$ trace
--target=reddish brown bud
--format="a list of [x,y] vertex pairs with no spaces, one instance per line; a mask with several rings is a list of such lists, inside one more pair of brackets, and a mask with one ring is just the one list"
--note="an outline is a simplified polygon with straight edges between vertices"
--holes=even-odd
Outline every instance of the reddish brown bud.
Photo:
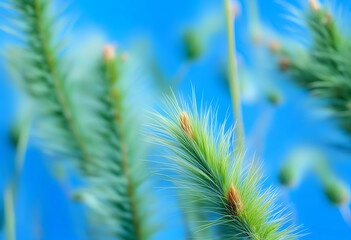
[[233,184],[232,184],[227,194],[227,199],[230,207],[233,213],[234,214],[236,215],[241,214],[239,213],[243,211],[243,204],[241,200],[241,198],[238,191],[236,189]]
[[281,58],[279,62],[279,68],[281,71],[285,71],[289,69],[290,65],[290,60],[288,58],[284,57],[285,58]]
[[180,112],[180,124],[183,130],[189,137],[194,138],[192,128],[191,130],[191,126],[188,114],[186,112],[182,112],[181,114]]

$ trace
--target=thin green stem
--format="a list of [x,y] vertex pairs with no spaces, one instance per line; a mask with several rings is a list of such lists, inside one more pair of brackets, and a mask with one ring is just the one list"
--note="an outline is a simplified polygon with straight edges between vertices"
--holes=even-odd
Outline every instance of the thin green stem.
[[229,79],[230,91],[232,102],[233,111],[236,118],[236,123],[237,131],[236,129],[237,138],[236,151],[241,153],[244,149],[244,143],[245,139],[244,134],[244,127],[242,118],[242,114],[240,98],[240,88],[237,73],[237,65],[235,53],[235,48],[234,25],[234,17],[232,13],[230,4],[230,0],[224,0],[225,10],[226,14],[227,32],[228,43],[229,65]]
[[5,216],[5,230],[6,240],[14,240],[16,239],[15,230],[15,216],[14,203],[13,194],[14,196],[13,189],[10,184],[5,191],[4,196]]
[[[31,120],[28,120],[25,124],[23,128],[23,129],[20,130],[20,135],[17,147],[16,146],[15,166],[14,181],[16,184],[17,185],[21,173],[25,158],[29,137],[30,130]],[[16,186],[15,186],[16,188],[18,187]]]

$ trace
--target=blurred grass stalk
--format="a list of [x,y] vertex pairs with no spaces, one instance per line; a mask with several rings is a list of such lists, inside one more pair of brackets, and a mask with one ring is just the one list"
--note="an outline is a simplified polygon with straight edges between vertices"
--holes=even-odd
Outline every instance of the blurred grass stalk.
[[[257,0],[245,0],[248,26],[248,32],[250,47],[250,59],[253,63],[254,81],[257,89],[260,89],[260,99],[266,100],[271,106],[276,107],[281,104],[283,98],[281,93],[270,79],[272,79],[271,75],[268,71],[266,64],[269,57],[265,47],[266,43],[266,39],[262,31],[263,27],[261,23],[260,15]],[[267,106],[264,106],[263,112],[259,114],[255,123],[251,130],[247,139],[248,144],[253,147],[255,154],[259,154],[263,152],[264,148],[265,139],[268,133],[269,128],[274,118],[275,108],[271,108],[267,109]]]
[[[332,114],[337,124],[347,135],[351,136],[350,113],[351,92],[350,81],[351,77],[350,72],[350,48],[351,44],[349,36],[345,33],[336,19],[328,5],[323,6],[318,0],[309,0],[307,9],[302,12],[290,6],[290,11],[298,18],[302,20],[304,26],[310,35],[308,47],[303,47],[299,49],[286,46],[282,48],[278,47],[275,53],[278,57],[280,70],[286,73],[297,85],[306,90],[315,97],[323,101]],[[322,183],[326,196],[331,203],[339,208],[346,223],[350,224],[351,220],[351,216],[349,208],[349,194],[347,188],[332,171],[325,157],[314,163],[314,171],[318,176]],[[296,172],[300,169],[296,167]]]
[[325,106],[330,110],[337,124],[347,135],[351,136],[351,88],[350,81],[351,77],[350,70],[350,52],[351,42],[348,33],[344,32],[340,25],[341,21],[337,21],[328,5],[322,6],[317,0],[310,0],[308,9],[304,12],[300,13],[295,9],[290,10],[297,15],[296,17],[302,18],[303,23],[310,36],[308,40],[309,46],[299,49],[286,46],[276,52],[281,70],[287,74],[297,85],[305,89],[315,97],[325,102]]
[[14,198],[13,199],[14,194],[13,190],[9,185],[5,190],[4,196],[5,214],[5,232],[6,240],[14,240],[16,239],[15,226],[15,217]]
[[252,40],[256,43],[260,41],[262,37],[261,28],[260,17],[259,12],[258,5],[256,0],[246,0],[247,10],[248,20],[249,26],[249,30]]
[[19,134],[17,140],[13,143],[17,143],[16,150],[14,165],[14,170],[13,175],[6,187],[4,195],[5,225],[5,234],[7,240],[16,240],[16,217],[15,208],[18,191],[18,187],[23,166],[29,138],[31,121],[27,120],[17,125],[17,130]]
[[302,181],[306,174],[310,172],[316,175],[321,183],[323,189],[323,193],[329,202],[329,203],[338,208],[345,222],[351,226],[351,218],[349,206],[350,202],[350,193],[348,187],[339,178],[333,170],[329,163],[328,159],[324,153],[318,148],[303,146],[305,147],[298,147],[291,151],[280,169],[279,178],[281,184],[289,189],[297,186]]
[[245,145],[245,135],[242,114],[240,98],[240,89],[237,70],[237,65],[235,45],[235,21],[236,15],[238,11],[238,7],[233,0],[224,0],[225,11],[226,15],[227,30],[228,46],[229,76],[229,80],[230,92],[231,95],[233,112],[235,116],[236,120],[236,124],[237,130],[236,128],[237,143],[234,150],[238,153],[244,151]]

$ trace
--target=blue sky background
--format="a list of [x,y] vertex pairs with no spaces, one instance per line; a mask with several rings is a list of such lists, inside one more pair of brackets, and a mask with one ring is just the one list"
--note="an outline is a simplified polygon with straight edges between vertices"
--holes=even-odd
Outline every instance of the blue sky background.
[[[184,26],[195,21],[204,11],[223,7],[221,0],[179,0],[175,1],[153,0],[106,0],[102,1],[84,0],[73,0],[67,13],[73,18],[78,17],[72,35],[78,38],[74,41],[85,41],[85,32],[102,32],[109,41],[118,42],[121,47],[127,49],[134,40],[141,37],[149,39],[152,44],[155,57],[168,76],[176,71],[182,60],[180,33]],[[307,97],[305,93],[291,84],[282,77],[278,83],[284,94],[284,103],[275,109],[265,102],[253,105],[244,104],[244,117],[247,134],[249,134],[256,121],[268,112],[274,113],[265,141],[262,157],[264,171],[268,177],[267,183],[279,186],[277,180],[278,170],[284,157],[293,148],[300,145],[316,145],[324,149],[330,158],[332,167],[345,182],[351,183],[351,167],[350,156],[339,153],[328,147],[328,142],[335,140],[346,141],[330,120],[319,118],[310,107],[318,104]],[[21,185],[17,206],[17,234],[19,240],[41,239],[46,240],[68,240],[85,239],[83,215],[83,207],[67,198],[67,187],[56,181],[48,163],[39,151],[30,145],[21,180]],[[331,239],[351,239],[351,228],[345,224],[338,209],[330,205],[324,196],[318,180],[312,175],[308,175],[301,185],[289,192],[282,188],[282,200],[284,205],[289,203],[294,212],[293,216],[297,224],[301,224],[308,234],[304,239],[316,240]],[[207,102],[213,101],[219,105],[219,119],[224,119],[230,107],[230,97],[219,77],[217,66],[226,52],[225,32],[221,32],[214,40],[204,56],[193,65],[180,87],[179,92],[185,96],[189,96],[193,85],[199,97],[203,96]],[[13,88],[5,69],[3,58],[0,58],[0,189],[2,189],[11,169],[14,153],[8,138],[8,128],[14,116],[16,103]],[[258,0],[262,18],[267,25],[290,37],[299,38],[287,29],[292,26],[283,16],[286,12],[285,8],[272,0]],[[175,198],[170,194],[162,199],[160,209],[169,209],[169,229],[160,234],[156,239],[183,239],[183,232],[177,211],[172,210],[175,206]],[[250,65],[250,52],[253,48],[248,43],[245,5],[243,5],[243,11],[238,22],[237,34],[238,40],[238,51],[242,59]],[[0,50],[7,39],[6,34],[0,31]],[[344,6],[346,10],[350,9],[349,1],[334,1]],[[0,25],[4,22],[0,14]],[[349,22],[351,18],[346,18],[344,22]],[[273,59],[268,59],[273,65]],[[265,84],[265,80],[258,79]]]

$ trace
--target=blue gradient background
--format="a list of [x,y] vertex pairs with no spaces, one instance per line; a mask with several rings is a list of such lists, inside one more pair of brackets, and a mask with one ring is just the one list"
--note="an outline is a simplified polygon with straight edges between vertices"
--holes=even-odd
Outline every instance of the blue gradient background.
[[[193,22],[206,8],[221,8],[222,0],[178,0],[174,1],[154,0],[107,0],[103,1],[83,0],[74,0],[68,13],[78,17],[75,28],[77,30],[76,35],[87,30],[97,30],[104,33],[109,40],[116,41],[123,46],[128,46],[129,41],[139,36],[145,36],[150,39],[154,47],[157,60],[169,75],[175,72],[182,59],[180,37],[180,31],[185,24]],[[22,240],[40,239],[47,240],[66,240],[85,239],[82,207],[68,199],[63,187],[55,180],[48,164],[38,150],[30,146],[21,181],[20,194],[17,205],[17,239]],[[330,121],[317,119],[306,106],[306,102],[310,103],[305,93],[282,79],[285,98],[283,105],[278,107],[268,133],[263,154],[264,170],[268,177],[267,184],[273,183],[278,187],[277,176],[281,161],[290,149],[297,145],[314,144],[323,147],[332,158],[331,164],[340,177],[351,184],[351,163],[347,154],[339,154],[325,146],[328,141],[335,138],[343,139]],[[282,198],[284,203],[291,202],[297,224],[301,224],[309,235],[303,239],[351,239],[351,228],[346,225],[337,209],[331,206],[321,193],[322,189],[317,179],[311,175],[297,188],[288,193],[284,188]],[[213,67],[218,61],[218,51],[225,51],[225,33],[218,36],[204,57],[193,66],[181,86],[180,91],[185,96],[191,94],[191,86],[194,86],[199,96],[203,95],[208,102],[212,100],[219,105],[219,118],[223,119],[230,108],[230,98],[223,85],[219,83],[217,72]],[[10,174],[14,153],[8,139],[7,131],[15,112],[16,103],[13,88],[4,68],[3,57],[0,61],[0,189],[3,189],[5,181]],[[287,11],[273,0],[259,0],[260,13],[265,22],[279,31],[286,31],[290,23],[281,16]],[[169,221],[170,228],[159,235],[156,239],[183,239],[183,233],[178,212],[170,210]],[[269,107],[265,102],[256,106],[244,105],[244,114],[246,129],[249,134],[255,122]],[[247,28],[244,12],[239,20],[237,32],[238,38],[238,51],[245,57],[248,50],[247,37],[242,35]],[[174,196],[165,196],[159,209],[173,209],[175,204]],[[0,31],[0,47],[6,40],[6,34]],[[350,9],[350,2],[345,0],[336,2]],[[0,25],[4,22],[0,14]],[[344,21],[351,21],[350,17]],[[36,234],[42,238],[35,238]]]

